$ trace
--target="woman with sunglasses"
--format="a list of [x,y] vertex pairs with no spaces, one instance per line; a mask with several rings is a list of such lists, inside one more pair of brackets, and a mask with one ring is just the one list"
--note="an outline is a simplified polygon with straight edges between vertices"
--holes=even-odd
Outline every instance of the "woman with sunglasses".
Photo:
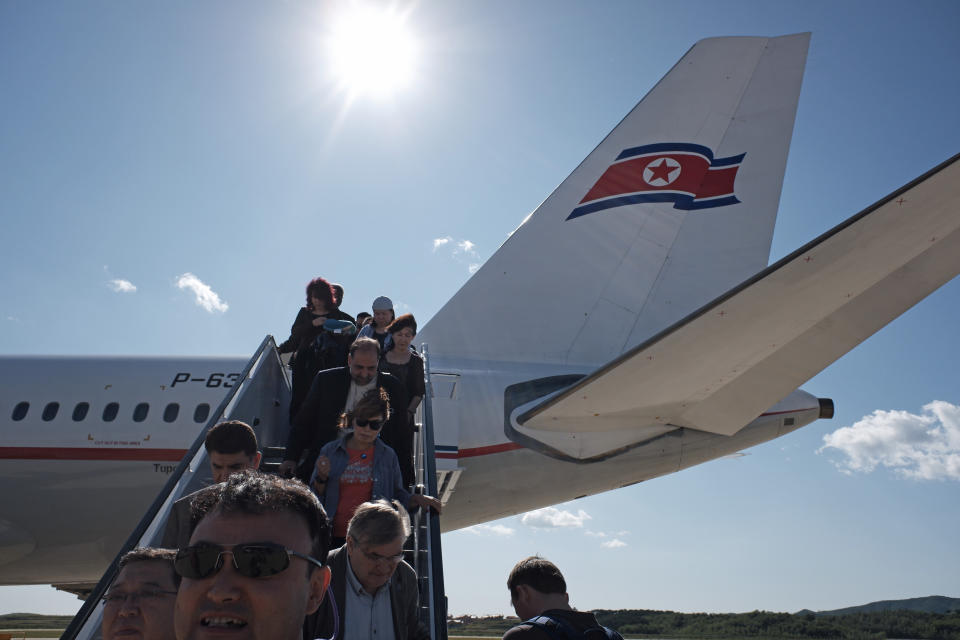
[[342,436],[321,449],[310,484],[320,498],[332,523],[332,548],[343,545],[346,537],[347,525],[355,510],[361,504],[374,499],[398,500],[411,510],[418,507],[431,508],[440,513],[441,503],[434,497],[410,493],[404,486],[396,453],[379,438],[380,431],[391,410],[386,392],[378,387],[366,393],[352,409],[341,416]]

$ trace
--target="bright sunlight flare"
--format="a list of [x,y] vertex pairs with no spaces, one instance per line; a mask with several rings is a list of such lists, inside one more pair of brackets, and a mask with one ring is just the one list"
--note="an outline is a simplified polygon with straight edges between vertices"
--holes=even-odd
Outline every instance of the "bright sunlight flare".
[[417,42],[407,28],[406,16],[392,9],[354,6],[342,13],[333,23],[329,41],[329,52],[333,72],[337,79],[350,94],[390,95],[410,84],[416,62]]

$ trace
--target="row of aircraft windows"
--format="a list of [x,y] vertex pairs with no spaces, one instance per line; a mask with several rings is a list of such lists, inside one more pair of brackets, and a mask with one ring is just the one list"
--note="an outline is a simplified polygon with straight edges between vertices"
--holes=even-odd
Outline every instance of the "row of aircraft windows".
[[[41,416],[43,421],[49,422],[55,419],[60,409],[60,402],[53,401],[44,406]],[[74,408],[72,414],[72,420],[76,422],[83,421],[87,416],[91,405],[87,402],[78,402]],[[102,414],[102,420],[107,423],[115,420],[119,413],[120,405],[116,402],[110,402],[104,408]],[[172,423],[178,418],[180,410],[180,403],[170,403],[163,410],[163,420],[168,423]],[[194,409],[193,420],[197,423],[205,423],[209,416],[210,408],[209,403],[201,403]],[[148,402],[136,404],[133,411],[132,418],[134,422],[143,422],[147,418],[150,407]],[[30,407],[30,403],[25,401],[17,404],[14,408],[11,416],[13,421],[21,421],[26,417]]]

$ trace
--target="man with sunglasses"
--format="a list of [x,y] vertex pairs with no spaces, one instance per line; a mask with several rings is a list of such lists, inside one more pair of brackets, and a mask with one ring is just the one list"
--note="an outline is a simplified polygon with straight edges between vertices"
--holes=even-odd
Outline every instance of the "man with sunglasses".
[[139,638],[143,640],[174,640],[173,615],[174,604],[180,579],[174,570],[174,551],[167,549],[137,548],[122,556],[119,565],[119,573],[103,597],[103,615],[101,628],[103,640],[116,640],[120,638]]
[[[219,423],[208,429],[204,445],[209,459],[213,483],[224,482],[231,474],[247,469],[258,469],[261,461],[257,438],[252,428],[242,421],[234,420]],[[187,546],[191,533],[191,516],[190,503],[197,494],[196,492],[181,498],[174,503],[166,524],[160,546],[166,548],[175,549]]]
[[340,628],[336,636],[329,620],[318,636],[335,640],[352,640],[373,638],[403,640],[425,640],[430,637],[428,631],[418,620],[418,593],[417,580],[414,570],[403,561],[403,545],[410,533],[410,521],[404,509],[397,501],[378,500],[360,505],[349,522],[346,544],[330,552],[328,562],[332,575],[330,588],[338,608]]
[[[337,438],[339,421],[343,412],[351,410],[359,399],[373,389],[380,388],[385,390],[392,406],[407,407],[406,392],[402,384],[390,374],[378,371],[380,350],[378,341],[370,338],[358,338],[350,347],[347,367],[328,369],[317,374],[299,411],[295,417],[289,434],[283,461],[279,469],[280,475],[289,476],[294,474],[305,481],[309,478],[321,447]],[[389,416],[383,428],[383,440],[393,448],[405,430],[406,414]]]
[[305,618],[319,609],[330,578],[330,571],[323,563],[329,548],[329,531],[326,516],[316,497],[301,483],[251,471],[244,471],[230,476],[226,482],[204,489],[192,503],[195,527],[188,547],[177,551],[175,567],[182,580],[176,603],[174,621],[177,640],[195,640],[235,636],[256,640],[300,640]]

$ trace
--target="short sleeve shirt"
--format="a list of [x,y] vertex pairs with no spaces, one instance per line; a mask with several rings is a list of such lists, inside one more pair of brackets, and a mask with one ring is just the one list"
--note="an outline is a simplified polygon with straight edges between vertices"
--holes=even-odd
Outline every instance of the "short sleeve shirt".
[[354,512],[359,505],[371,499],[373,487],[373,476],[374,446],[364,450],[354,450],[346,448],[349,458],[348,464],[339,479],[339,500],[336,512],[333,517],[333,536],[342,538],[346,536],[347,525]]

